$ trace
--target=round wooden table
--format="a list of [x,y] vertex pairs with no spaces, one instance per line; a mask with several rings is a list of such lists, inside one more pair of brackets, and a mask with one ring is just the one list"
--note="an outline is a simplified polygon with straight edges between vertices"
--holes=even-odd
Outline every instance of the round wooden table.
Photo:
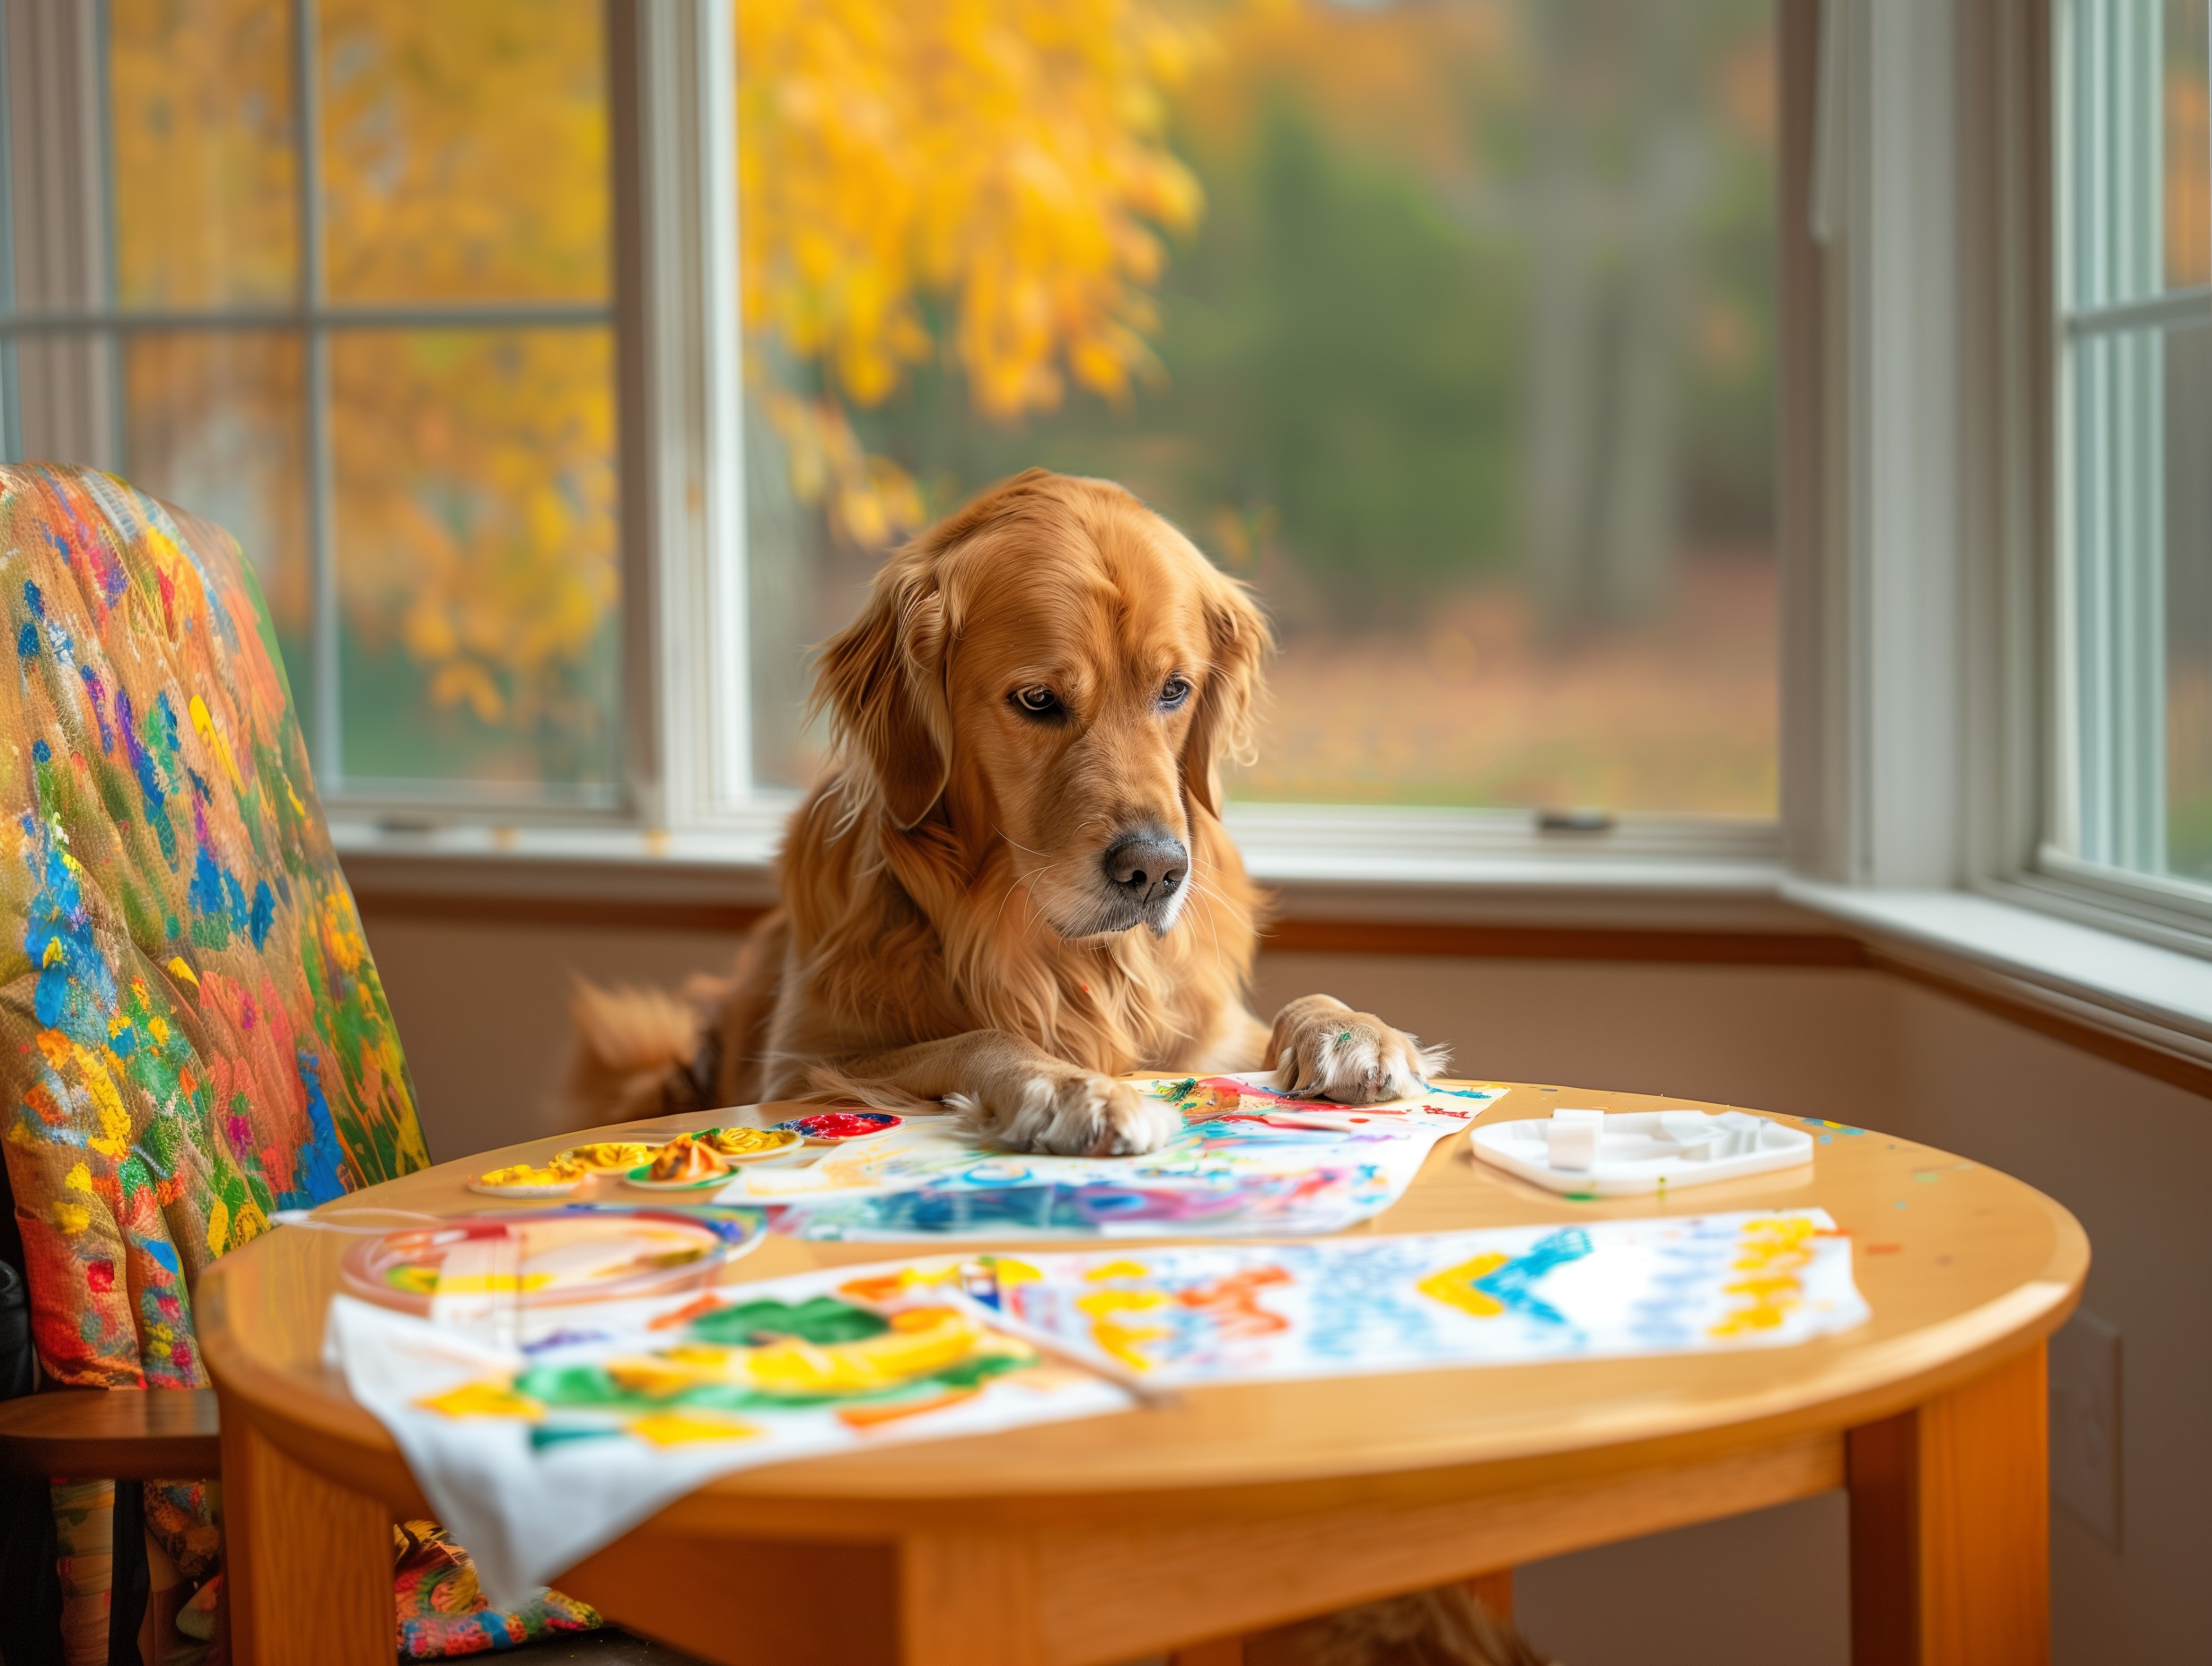
[[[710,1659],[735,1663],[909,1662],[913,1666],[1082,1666],[1178,1650],[1188,1662],[1236,1661],[1238,1636],[1357,1601],[1506,1570],[1516,1564],[1848,1486],[1854,1661],[2027,1666],[2049,1655],[2044,1339],[2074,1307],[2089,1262],[2086,1238],[2067,1210],[2005,1174],[1900,1138],[1781,1117],[1819,1136],[1813,1168],[1655,1196],[1578,1203],[1475,1163],[1462,1137],[1441,1142],[1407,1197],[1363,1231],[1399,1232],[1784,1206],[1824,1206],[1853,1238],[1855,1274],[1873,1315],[1861,1328],[1790,1348],[1205,1389],[1131,1414],[788,1463],[735,1474],[675,1504],[557,1582],[625,1625]],[[306,1661],[388,1666],[392,1657],[390,1521],[429,1510],[390,1437],[320,1362],[323,1318],[345,1237],[280,1228],[217,1262],[197,1296],[200,1346],[220,1392],[233,1645],[242,1666]],[[498,1206],[464,1189],[467,1173],[547,1156],[580,1137],[569,1135],[443,1165],[327,1205],[460,1214]],[[904,1253],[902,1246],[769,1241],[731,1268],[734,1283]],[[1695,1101],[1516,1085],[1483,1120],[1545,1116],[1561,1102],[1627,1112]],[[738,1119],[725,1112],[632,1126],[653,1131]]]

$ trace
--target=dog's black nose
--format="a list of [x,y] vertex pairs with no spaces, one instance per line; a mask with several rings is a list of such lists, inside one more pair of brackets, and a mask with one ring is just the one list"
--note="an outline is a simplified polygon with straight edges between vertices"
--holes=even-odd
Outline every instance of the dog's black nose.
[[1110,883],[1138,902],[1166,899],[1181,885],[1188,870],[1188,853],[1181,843],[1158,828],[1149,828],[1124,833],[1104,852],[1102,864]]

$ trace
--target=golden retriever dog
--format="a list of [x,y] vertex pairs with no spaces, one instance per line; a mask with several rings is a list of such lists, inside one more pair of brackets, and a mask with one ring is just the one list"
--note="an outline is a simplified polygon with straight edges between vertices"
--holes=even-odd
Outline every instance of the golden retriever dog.
[[[1203,1073],[1272,1069],[1295,1091],[1355,1105],[1414,1094],[1444,1054],[1326,994],[1294,999],[1267,1025],[1246,1008],[1261,903],[1222,823],[1221,762],[1248,747],[1271,633],[1243,586],[1217,571],[1183,535],[1116,485],[1031,470],[987,492],[887,560],[858,618],[825,645],[814,697],[831,721],[832,765],[792,816],[780,858],[781,906],[758,925],[727,978],[698,980],[682,994],[578,986],[569,1110],[575,1127],[781,1099],[856,1100],[897,1110],[951,1109],[975,1135],[1003,1148],[1106,1156],[1154,1150],[1181,1127],[1176,1112],[1118,1079],[1132,1070]],[[1458,1587],[1356,1609],[1278,1635],[1281,1657],[1313,1662],[1515,1666],[1536,1658]]]
[[895,1109],[952,1108],[979,1136],[1004,1147],[1066,1153],[1135,1154],[1156,1148],[1180,1126],[1175,1112],[1117,1079],[1125,1072],[1278,1070],[1295,1091],[1356,1105],[1416,1093],[1445,1055],[1325,994],[1293,1000],[1266,1025],[1245,1006],[1261,904],[1221,820],[1220,763],[1247,748],[1271,635],[1254,601],[1172,527],[1118,486],[1031,470],[988,492],[889,558],[858,618],[824,647],[815,699],[831,720],[835,761],[792,817],[780,860],[781,907],[758,925],[729,978],[695,983],[682,1001],[652,991],[579,989],[570,1115],[579,1127],[685,1107],[842,1097]]

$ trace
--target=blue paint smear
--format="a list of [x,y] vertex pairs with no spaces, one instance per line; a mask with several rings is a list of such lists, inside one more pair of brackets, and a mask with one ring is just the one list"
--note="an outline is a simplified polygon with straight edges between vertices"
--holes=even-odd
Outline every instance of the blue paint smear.
[[1472,1280],[1475,1286],[1511,1311],[1548,1324],[1564,1325],[1567,1321],[1559,1311],[1533,1294],[1536,1281],[1560,1266],[1586,1257],[1593,1251],[1589,1234],[1581,1229],[1567,1229],[1547,1235],[1524,1253],[1490,1273]]
[[250,923],[250,938],[257,951],[262,948],[273,925],[274,899],[268,881],[262,881],[257,883],[253,898]]
[[35,582],[26,581],[23,586],[24,600],[33,618],[42,621],[46,616],[43,596]]
[[104,706],[104,690],[98,674],[92,666],[80,666],[78,673],[84,685],[98,727],[103,754],[112,755],[113,750],[113,734]]
[[49,762],[51,758],[51,750],[47,741],[41,738],[33,741],[32,755],[36,762],[42,763]]
[[60,1030],[85,1045],[98,1047],[107,1044],[107,1019],[116,1011],[117,989],[114,973],[99,950],[76,875],[42,823],[28,814],[21,820],[24,831],[37,842],[25,859],[40,886],[27,908],[23,948],[37,973],[33,1007],[40,1025]]
[[279,1195],[278,1205],[282,1208],[310,1207],[338,1197],[347,1190],[340,1172],[344,1156],[320,1079],[320,1062],[316,1055],[303,1049],[296,1054],[296,1069],[307,1099],[307,1109],[312,1134],[312,1141],[298,1153],[298,1188]]
[[[166,795],[154,758],[139,738],[134,709],[127,690],[118,686],[114,697],[116,720],[145,802],[146,821],[154,828],[164,858],[173,866],[177,859],[176,835],[165,808]],[[169,724],[173,743],[173,716]],[[165,708],[167,705],[165,694],[159,704]]]
[[35,624],[26,621],[20,628],[17,638],[17,650],[20,655],[26,659],[35,657],[39,651],[39,637]]
[[197,913],[203,916],[224,917],[225,914],[223,875],[206,848],[202,847],[196,855],[193,878],[188,890],[187,899]]

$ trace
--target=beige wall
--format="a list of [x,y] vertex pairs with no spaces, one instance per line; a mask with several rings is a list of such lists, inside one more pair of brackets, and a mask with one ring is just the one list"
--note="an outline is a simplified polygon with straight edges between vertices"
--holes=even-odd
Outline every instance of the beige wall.
[[[2058,1507],[2053,1510],[2054,1608],[2060,1663],[2203,1658],[2212,1629],[2212,1591],[2197,1567],[2212,1525],[2212,1220],[2198,1177],[2212,1173],[2212,1104],[1898,978],[1862,970],[1278,955],[1262,962],[1259,1007],[1318,987],[1377,1011],[1428,1039],[1453,1042],[1462,1071],[1488,1076],[1663,1092],[1769,1108],[1890,1129],[2006,1169],[2062,1200],[2084,1221],[2096,1251],[2085,1303],[2123,1333],[2124,1549],[2112,1550]],[[1843,1501],[1833,1495],[1739,1520],[1560,1559],[1523,1571],[1520,1587],[1525,1628],[1573,1666],[1711,1666],[1790,1660],[1797,1666],[1840,1666],[1847,1658]],[[604,980],[669,981],[727,960],[732,940],[683,933],[469,925],[381,918],[371,908],[368,928],[411,1059],[432,1153],[445,1159],[547,1129],[563,1039],[560,1012],[572,968]]]

